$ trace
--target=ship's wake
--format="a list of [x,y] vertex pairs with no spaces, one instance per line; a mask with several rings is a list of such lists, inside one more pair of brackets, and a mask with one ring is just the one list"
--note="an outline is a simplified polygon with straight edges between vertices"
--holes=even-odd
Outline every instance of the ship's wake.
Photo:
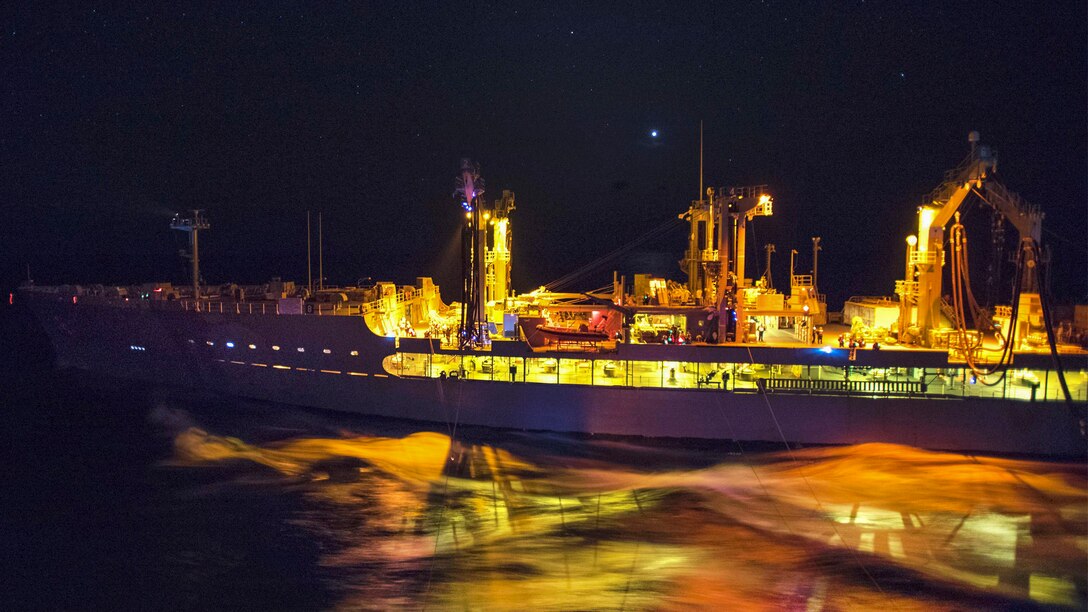
[[[876,606],[986,608],[1041,604],[1083,608],[1088,601],[1084,569],[1088,556],[1088,486],[1083,465],[939,453],[885,444],[729,456],[709,466],[655,471],[608,460],[608,452],[556,455],[541,447],[517,454],[489,444],[459,442],[444,435],[299,437],[260,445],[190,427],[175,436],[175,466],[251,465],[303,495],[308,503],[295,522],[324,543],[323,565],[347,607],[398,606],[571,609],[709,607],[833,609]],[[638,457],[652,467],[653,448],[643,448]]]

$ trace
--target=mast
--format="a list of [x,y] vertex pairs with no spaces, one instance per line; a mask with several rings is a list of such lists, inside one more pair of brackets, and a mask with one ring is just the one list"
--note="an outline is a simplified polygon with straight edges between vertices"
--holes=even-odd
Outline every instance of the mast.
[[769,243],[764,246],[766,253],[765,275],[766,281],[766,289],[773,289],[773,282],[771,268],[771,255],[776,252],[775,244]]
[[199,299],[200,293],[199,248],[199,231],[211,228],[203,214],[203,210],[191,209],[191,217],[181,217],[180,213],[175,215],[171,223],[171,229],[189,233],[190,239],[190,249],[188,253],[183,253],[183,257],[190,259],[191,267],[193,298]]
[[463,279],[462,294],[461,328],[459,336],[459,344],[461,348],[474,346],[484,341],[484,329],[486,325],[486,304],[485,297],[486,259],[485,255],[486,239],[486,226],[480,209],[484,190],[484,183],[479,174],[478,167],[468,159],[462,159],[461,174],[456,178],[456,188],[454,193],[465,212],[465,223],[462,234],[462,275]]
[[322,214],[319,210],[318,218],[319,234],[318,246],[319,250],[319,275],[318,284],[319,290],[324,290],[323,259],[323,241],[322,218]]
[[704,152],[703,129],[703,122],[701,119],[700,124],[700,149],[699,172],[699,184],[698,199],[702,200],[704,196]]
[[681,264],[688,277],[688,289],[700,305],[713,303],[720,276],[720,269],[717,252],[721,249],[721,215],[711,191],[704,191],[704,169],[703,122],[700,120],[699,142],[699,191],[696,199],[692,201],[687,213],[679,216],[689,222],[688,246]]
[[307,266],[308,292],[312,295],[313,291],[312,274],[312,254],[311,237],[312,233],[311,228],[311,213],[308,209],[307,214]]

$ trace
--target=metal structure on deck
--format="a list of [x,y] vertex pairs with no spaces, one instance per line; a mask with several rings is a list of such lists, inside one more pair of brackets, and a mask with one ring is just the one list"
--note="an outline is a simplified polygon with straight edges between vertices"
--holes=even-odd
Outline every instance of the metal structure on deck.
[[170,225],[171,229],[189,233],[190,246],[189,250],[180,252],[181,256],[190,260],[191,264],[191,277],[193,298],[198,299],[200,294],[199,247],[199,231],[210,229],[203,210],[193,209],[189,217],[182,217],[180,213],[175,215]]

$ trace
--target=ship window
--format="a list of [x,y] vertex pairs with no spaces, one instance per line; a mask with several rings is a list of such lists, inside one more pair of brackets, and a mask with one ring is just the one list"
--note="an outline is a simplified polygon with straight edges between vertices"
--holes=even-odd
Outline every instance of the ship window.
[[305,350],[303,347],[299,347],[298,346],[297,351],[301,353],[305,352]]
[[663,382],[668,368],[662,368],[661,362],[651,361],[634,361],[629,364],[630,368],[630,372],[629,376],[633,385],[640,387],[658,387],[663,386]]
[[249,349],[254,350],[257,348],[255,344],[249,344],[248,347]]
[[235,345],[232,341],[228,341],[227,343],[226,341],[226,347],[229,348],[234,348],[235,346]]
[[195,344],[195,341],[192,339],[188,339],[188,343],[193,344]]
[[527,358],[526,361],[524,380],[531,382],[554,383],[558,382],[558,363],[556,359],[552,358]]
[[622,386],[626,384],[626,380],[627,362],[623,361],[607,360],[595,360],[593,363],[593,372],[591,378],[592,383],[596,385],[618,386]]
[[214,346],[215,343],[212,341],[206,341],[206,344],[209,346]]
[[352,350],[350,353],[351,356],[358,356],[359,354],[360,353],[356,350]]
[[327,348],[325,349],[323,349],[323,353],[326,354],[331,354],[331,350]]
[[280,350],[280,346],[276,345],[273,345],[272,348],[274,351],[278,351]]

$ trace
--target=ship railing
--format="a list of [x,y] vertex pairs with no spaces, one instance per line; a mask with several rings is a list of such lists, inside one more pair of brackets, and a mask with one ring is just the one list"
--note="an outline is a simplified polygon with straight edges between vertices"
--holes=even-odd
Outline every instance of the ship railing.
[[846,300],[846,303],[865,304],[878,303],[882,305],[893,305],[898,303],[897,301],[892,299],[888,296],[874,296],[854,295]]
[[809,274],[805,274],[801,275],[796,274],[791,277],[791,285],[794,287],[804,287],[813,286],[813,275]]
[[928,206],[932,204],[944,205],[951,196],[964,182],[965,176],[975,160],[975,154],[973,152],[967,154],[961,162],[956,167],[945,172],[943,178],[943,182],[935,188],[927,195],[923,201],[923,205]]
[[915,250],[910,253],[910,265],[944,265],[944,251]]
[[893,396],[907,396],[922,395],[924,391],[923,383],[919,381],[854,380],[820,380],[798,379],[766,378],[761,380],[764,387],[768,392],[793,392],[816,393],[880,395]]
[[767,186],[765,185],[756,185],[754,186],[735,186],[729,187],[723,190],[723,195],[727,194],[727,195],[739,198],[750,197],[757,197],[764,194]]
[[719,251],[715,249],[698,249],[694,251],[687,249],[685,252],[685,259],[699,261],[708,262],[719,261]]
[[343,316],[351,316],[364,314],[363,309],[365,304],[358,304],[335,302],[314,302],[312,303],[307,303],[307,307],[313,306],[312,308],[304,309],[304,314],[320,316],[328,316],[332,315]]
[[229,314],[270,315],[279,314],[279,304],[275,302],[233,302],[229,303],[221,301],[181,300],[182,309],[187,312],[202,313]]
[[[179,300],[177,303],[183,311],[189,312],[211,314],[266,315],[278,315],[282,313],[278,302],[229,302],[205,300]],[[381,300],[373,302],[358,304],[307,302],[301,314],[306,315],[326,316],[339,315],[361,315],[381,310]]]
[[895,293],[903,296],[912,298],[916,296],[918,292],[918,285],[917,281],[896,280],[895,283]]
[[[196,313],[206,313],[222,315],[280,315],[280,304],[276,302],[262,302],[256,303],[208,301],[204,299],[181,299],[182,309]],[[308,302],[301,314],[306,315],[320,316],[343,315],[366,315],[372,313],[379,313],[384,310],[385,298],[369,302],[365,302],[359,305],[351,304],[312,302]],[[399,306],[411,299],[401,292],[396,294],[396,302]]]

